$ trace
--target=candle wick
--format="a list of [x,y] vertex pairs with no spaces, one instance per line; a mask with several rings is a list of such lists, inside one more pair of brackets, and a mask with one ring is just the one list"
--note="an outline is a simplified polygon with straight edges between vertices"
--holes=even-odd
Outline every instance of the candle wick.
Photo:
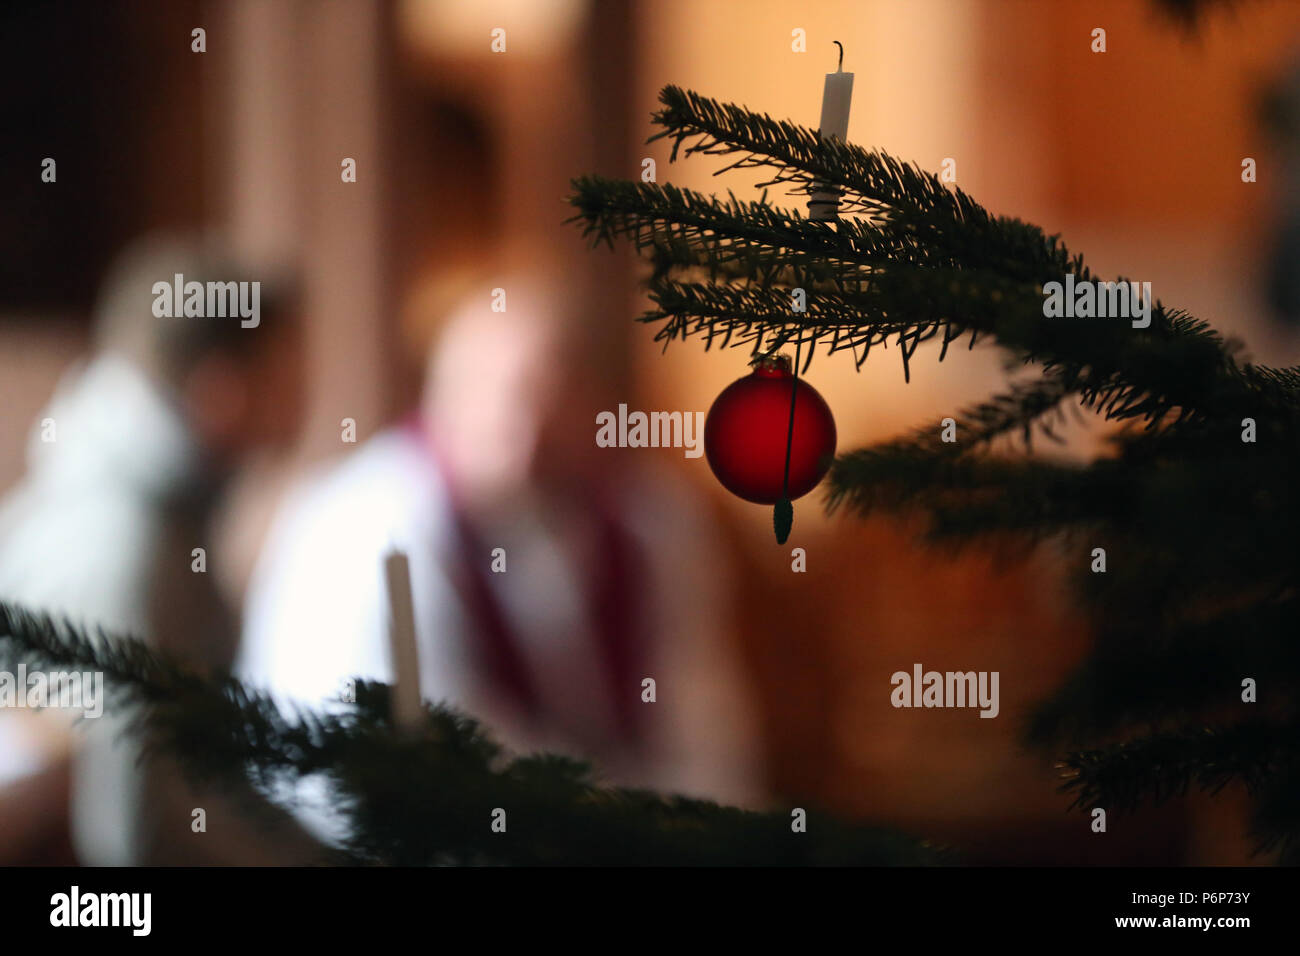
[[842,72],[843,55],[844,55],[843,45],[838,41],[832,41],[839,49],[839,59],[837,67],[837,72]]

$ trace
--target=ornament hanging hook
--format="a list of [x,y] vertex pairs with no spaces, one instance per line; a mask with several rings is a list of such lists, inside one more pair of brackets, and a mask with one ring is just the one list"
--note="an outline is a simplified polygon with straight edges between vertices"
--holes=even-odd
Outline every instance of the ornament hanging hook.
[[839,41],[832,41],[839,49],[839,58],[837,68],[837,72],[842,72],[842,66],[843,62],[844,50],[842,43]]

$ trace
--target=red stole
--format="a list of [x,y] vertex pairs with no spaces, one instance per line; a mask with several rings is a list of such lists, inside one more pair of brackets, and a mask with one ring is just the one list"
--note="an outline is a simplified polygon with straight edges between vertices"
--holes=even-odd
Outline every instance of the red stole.
[[[579,495],[588,506],[597,537],[595,567],[579,568],[583,590],[581,597],[599,658],[603,687],[575,689],[579,692],[605,693],[616,724],[612,733],[621,744],[635,749],[645,745],[641,687],[646,671],[649,630],[647,623],[649,602],[644,599],[649,570],[641,548],[619,520],[605,489],[592,487]],[[450,478],[431,440],[424,441],[447,488],[449,513],[453,534],[451,544],[440,549],[473,629],[472,652],[476,663],[494,690],[510,699],[524,714],[544,725],[547,718],[521,646],[521,638],[494,592],[489,550],[456,500]],[[421,435],[428,436],[420,422]]]

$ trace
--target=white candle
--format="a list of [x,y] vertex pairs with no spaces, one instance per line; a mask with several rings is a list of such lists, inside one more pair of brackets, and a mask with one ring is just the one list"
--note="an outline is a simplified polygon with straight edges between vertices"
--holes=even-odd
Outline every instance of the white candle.
[[820,131],[824,139],[833,137],[846,141],[854,74],[838,71],[833,73],[826,74],[820,124]]
[[422,709],[419,688],[418,658],[409,562],[407,556],[399,550],[394,550],[385,555],[384,562],[390,617],[389,636],[394,675],[392,686],[392,718],[398,729],[411,729],[419,726],[422,718]]
[[[819,131],[824,139],[835,138],[846,142],[854,74],[837,69],[834,73],[826,74]],[[819,189],[815,183],[809,206],[809,219],[821,221],[834,221],[838,219],[838,191]]]

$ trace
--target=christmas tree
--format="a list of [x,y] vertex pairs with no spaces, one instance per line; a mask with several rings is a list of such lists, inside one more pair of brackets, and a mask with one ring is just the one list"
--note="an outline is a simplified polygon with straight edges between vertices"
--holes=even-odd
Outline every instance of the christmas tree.
[[[847,351],[859,365],[893,346],[909,378],[919,346],[934,341],[939,361],[954,347],[996,346],[1020,374],[1002,394],[889,443],[840,455],[829,472],[828,505],[861,515],[906,510],[925,514],[932,539],[956,544],[995,537],[1031,545],[1050,536],[1064,541],[1078,574],[1078,593],[1096,628],[1095,650],[1053,699],[1040,706],[1027,733],[1033,743],[1062,750],[1065,784],[1079,809],[1126,810],[1141,802],[1242,781],[1254,796],[1253,830],[1259,844],[1294,862],[1300,815],[1296,694],[1300,665],[1292,632],[1297,620],[1296,505],[1299,369],[1255,366],[1207,323],[1157,301],[1132,321],[1081,309],[1074,318],[1054,317],[1053,300],[1074,287],[1123,290],[1137,285],[1098,283],[1081,256],[1031,224],[991,214],[959,189],[890,156],[669,85],[653,119],[678,155],[718,155],[733,169],[762,168],[771,174],[765,184],[812,196],[838,194],[839,220],[824,222],[772,204],[701,195],[665,184],[580,178],[571,201],[595,243],[627,240],[654,265],[648,285],[657,340],[747,348],[759,361],[791,348],[804,358]],[[1081,466],[1042,455],[1033,438],[1059,439],[1055,429],[1077,408],[1118,425],[1109,453]]]

